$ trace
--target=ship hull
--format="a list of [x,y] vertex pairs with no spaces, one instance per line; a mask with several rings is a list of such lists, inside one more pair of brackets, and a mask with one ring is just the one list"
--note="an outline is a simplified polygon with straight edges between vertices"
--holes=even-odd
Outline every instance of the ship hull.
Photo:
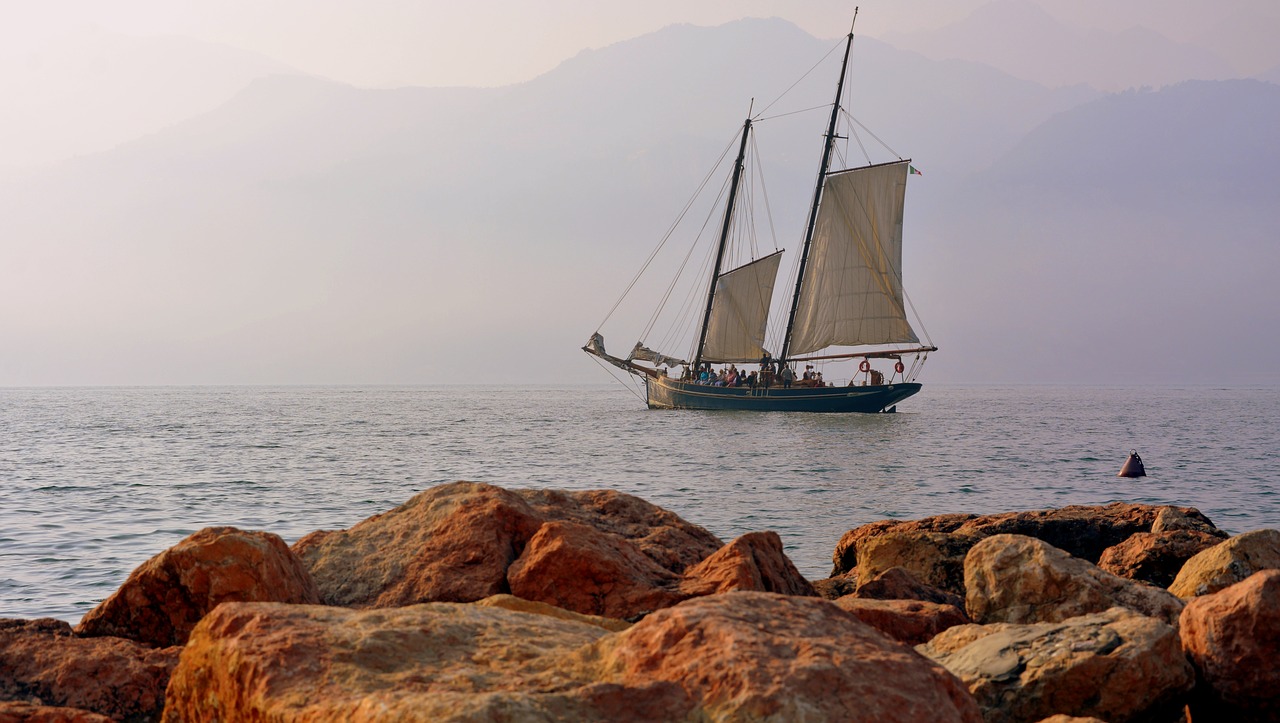
[[720,387],[695,384],[662,377],[646,379],[648,406],[652,409],[675,409],[847,413],[878,413],[917,393],[921,388],[920,383],[906,383],[872,386],[819,387]]

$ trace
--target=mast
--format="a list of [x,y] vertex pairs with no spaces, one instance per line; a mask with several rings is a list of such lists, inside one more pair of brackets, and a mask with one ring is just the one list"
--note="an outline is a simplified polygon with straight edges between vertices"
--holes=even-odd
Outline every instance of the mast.
[[696,354],[694,360],[694,370],[700,368],[708,330],[715,292],[731,228],[734,207],[752,121],[749,116],[744,123],[741,143],[735,163],[715,262],[707,295],[707,301]]
[[[788,319],[784,341],[780,356],[780,362],[786,364],[790,350],[796,314],[811,244],[815,228],[825,177],[828,171],[843,90],[853,38],[854,38],[852,24],[847,40],[834,103],[825,140],[824,148],[797,273],[795,289]],[[856,24],[857,8],[855,8],[853,24]]]

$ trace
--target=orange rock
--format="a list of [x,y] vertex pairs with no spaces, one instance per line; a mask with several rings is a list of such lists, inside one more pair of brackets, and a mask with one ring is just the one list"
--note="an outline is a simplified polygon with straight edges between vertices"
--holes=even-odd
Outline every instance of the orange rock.
[[696,596],[736,591],[753,591],[805,596],[817,596],[816,590],[799,572],[784,552],[780,537],[774,531],[747,533],[732,541],[695,566],[687,570],[679,589],[690,596]]
[[[26,704],[0,709],[0,721],[97,721],[95,714],[117,720],[150,720],[159,715],[170,673],[177,662],[180,649],[176,647],[157,649],[117,637],[76,638],[67,622],[48,619],[26,620],[0,619],[0,699]],[[61,712],[53,708],[77,710]]]
[[678,575],[709,556],[724,544],[702,527],[688,522],[671,512],[635,496],[611,490],[563,491],[523,489],[514,491],[547,521],[565,521],[581,523],[626,539],[657,564]]
[[417,495],[393,510],[368,518],[348,530],[312,533],[297,541],[292,548],[314,578],[325,604],[358,607],[393,607],[434,600],[468,602],[508,591],[505,571],[543,521],[517,494],[491,485],[459,482],[433,488]]
[[1222,534],[1204,515],[1194,508],[1116,502],[1102,506],[1074,505],[1056,509],[1003,513],[979,516],[968,514],[946,514],[909,521],[886,520],[871,523],[844,533],[833,555],[833,576],[852,570],[857,564],[859,550],[868,540],[893,532],[940,532],[982,537],[998,534],[1016,534],[1040,539],[1077,557],[1096,563],[1106,548],[1120,543],[1134,533],[1152,531],[1153,526],[1161,525],[1161,529],[1197,529],[1215,534]]
[[[545,522],[583,525],[619,541],[674,578],[721,546],[721,542],[705,530],[636,497],[612,491],[563,492],[547,490],[507,490],[487,484],[457,482],[428,489],[394,510],[370,518],[345,531],[311,533],[294,544],[294,549],[313,575],[327,604],[357,607],[392,607],[428,601],[468,602],[512,591],[507,579],[508,570]],[[555,604],[547,595],[537,598]]]
[[119,636],[158,646],[182,645],[193,626],[213,608],[225,601],[274,601],[300,603],[319,602],[318,591],[306,571],[279,536],[264,532],[246,532],[230,527],[211,527],[198,531],[138,567],[118,590],[84,616],[75,631],[81,636]]
[[972,623],[967,615],[957,606],[914,600],[879,600],[850,596],[836,600],[835,604],[891,638],[912,646],[927,642],[940,632],[952,627]]
[[745,592],[697,598],[650,615],[627,631],[601,639],[587,660],[598,660],[605,681],[635,689],[666,684],[680,685],[695,707],[687,716],[669,715],[666,720],[692,719],[701,720],[981,721],[979,710],[959,681],[906,647],[887,638],[829,602],[812,598]]
[[954,606],[962,611],[965,606],[964,597],[920,582],[908,571],[900,567],[892,567],[870,580],[857,586],[854,593],[858,598],[888,600],[916,600]]
[[511,594],[521,598],[543,602],[580,613],[623,619],[629,619],[674,604],[690,596],[678,589],[679,577],[655,563],[627,539],[580,523],[556,521],[544,524],[527,544],[523,553],[509,568],[508,577]]
[[196,628],[168,687],[164,720],[340,720],[346,723],[398,720],[444,721],[581,720],[637,721],[713,720],[982,721],[976,705],[957,679],[903,645],[893,642],[830,603],[813,598],[736,592],[700,598],[654,613],[622,633],[609,633],[588,623],[483,606],[436,603],[376,610],[256,603],[222,605]]
[[1182,647],[1197,670],[1203,684],[1197,688],[1198,697],[1191,710],[1195,720],[1280,721],[1280,671],[1275,664],[1280,652],[1280,570],[1264,570],[1218,592],[1197,597],[1189,601],[1181,616]]
[[888,533],[869,539],[859,548],[857,556],[857,576],[863,580],[872,580],[891,568],[903,568],[923,583],[957,595],[964,594],[964,561],[968,551],[983,537],[969,534],[917,531],[897,531]]
[[973,547],[965,561],[966,610],[975,621],[983,623],[999,622],[1020,623],[1054,622],[1091,613],[1099,613],[1118,606],[1160,619],[1171,625],[1176,625],[1183,603],[1168,591],[1107,573],[1087,561],[1074,557],[1038,539],[1015,535],[996,535],[985,539]]
[[1172,583],[1187,560],[1202,551],[1222,542],[1222,537],[1202,531],[1185,529],[1173,529],[1160,532],[1136,533],[1124,541],[1105,550],[1098,563],[1099,568],[1116,575],[1166,588]]

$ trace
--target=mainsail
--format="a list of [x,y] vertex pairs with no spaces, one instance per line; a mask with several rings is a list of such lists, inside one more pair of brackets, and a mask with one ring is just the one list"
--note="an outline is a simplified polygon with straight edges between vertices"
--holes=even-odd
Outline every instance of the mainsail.
[[702,360],[717,363],[757,361],[762,355],[769,309],[782,252],[778,251],[722,274],[717,278],[714,300],[708,322]]
[[825,178],[820,207],[808,257],[808,267],[796,304],[789,356],[804,354],[835,345],[853,346],[919,342],[906,317],[901,276],[903,208],[909,162],[899,161],[828,174]]

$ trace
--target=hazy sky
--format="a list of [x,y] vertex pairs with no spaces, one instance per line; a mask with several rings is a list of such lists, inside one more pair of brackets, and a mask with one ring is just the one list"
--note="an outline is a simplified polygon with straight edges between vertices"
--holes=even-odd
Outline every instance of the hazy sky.
[[[333,89],[352,116],[284,115],[325,83],[290,76],[260,80],[284,67],[364,88],[511,85],[546,73],[584,50],[605,48],[678,23],[715,27],[743,17],[779,17],[830,43],[848,30],[854,3],[830,0],[657,0],[628,4],[580,0],[511,1],[164,0],[0,0],[0,184],[10,183],[0,216],[0,353],[0,384],[418,382],[434,380],[436,357],[496,345],[542,344],[552,360],[536,368],[546,382],[553,364],[591,368],[577,348],[617,294],[614,276],[598,290],[566,263],[554,267],[574,281],[545,287],[523,265],[549,263],[538,244],[572,240],[588,251],[597,230],[541,210],[585,190],[571,174],[549,189],[540,170],[502,178],[503,200],[526,205],[494,218],[467,212],[472,186],[436,184],[435,168],[450,169],[459,134],[441,119],[439,142],[377,120],[417,118],[413,98],[453,99],[512,94]],[[889,40],[908,77],[949,78],[945,87],[907,101],[888,92],[886,106],[901,106],[895,139],[916,129],[924,143],[951,145],[967,129],[1003,152],[1060,103],[1138,87],[1160,88],[1189,78],[1280,77],[1280,1],[1276,0],[863,0],[857,32]],[[1273,267],[1273,200],[1268,196],[1245,207],[1256,228],[1232,218],[1231,241],[1245,248],[1240,267],[1260,277],[1245,284],[1235,266],[1214,269],[1232,276],[1213,289],[1240,290],[1241,304],[1210,297],[1215,318],[1236,318],[1236,307],[1273,314],[1275,287],[1260,271]],[[1146,310],[1142,322],[1181,321],[1178,310],[1198,260],[1163,254],[1167,274],[1151,274],[1163,292],[1116,305]],[[1015,338],[998,323],[990,340],[977,333],[967,308],[988,292],[975,286],[937,286],[964,310],[938,328],[974,348]],[[700,63],[701,46],[669,58],[638,41],[649,55],[603,52],[594,56],[627,57],[626,76],[646,80]],[[495,274],[455,274],[424,284],[422,271],[490,268],[520,282],[505,292],[536,303],[486,306],[484,294]],[[1066,360],[1029,371],[993,367],[991,380],[1052,381],[1096,376]],[[959,350],[930,367],[945,379],[977,380],[987,352]],[[977,169],[936,161],[921,186],[927,204]],[[1271,151],[1264,133],[1245,149],[1204,119],[1203,143],[1239,159]],[[1017,308],[1056,308],[1052,293],[1014,274]],[[1121,245],[1177,250],[1143,215]],[[515,133],[504,148],[466,145],[466,149],[536,159],[550,150]],[[433,150],[438,165],[378,167],[410,156],[382,141]],[[1001,50],[1003,62],[971,74],[982,57],[945,55],[943,38],[959,51]],[[1091,288],[1107,279],[1097,268],[1081,266],[1062,288]],[[1005,4],[979,22],[985,39],[967,42],[973,28],[956,24],[992,2]],[[1118,72],[1120,61],[1174,74],[1154,80]],[[1176,58],[1205,59],[1214,69],[1181,76]],[[1244,365],[1241,379],[1274,378],[1276,364]],[[1058,339],[1052,324],[1028,323],[1032,342]],[[1026,261],[1028,270],[1062,274],[1060,259]],[[1132,44],[1151,33],[1118,34],[1139,26],[1178,43]],[[486,370],[498,381],[522,381],[526,369]],[[629,278],[634,268],[596,257],[616,278]],[[1152,380],[1193,378],[1191,361]],[[1250,354],[1243,332],[1216,342]],[[401,256],[360,252],[374,238]],[[530,139],[560,138],[546,128],[529,121]],[[97,164],[124,170],[108,182],[94,175]],[[1269,130],[1276,123],[1242,110],[1236,115]],[[990,27],[1021,20],[1028,33]],[[1093,331],[1092,345],[1106,349],[1114,341]],[[385,155],[360,155],[366,138]],[[980,238],[975,259],[1000,239]],[[658,152],[651,168],[672,172]],[[961,114],[929,114],[931,108],[963,109]],[[432,256],[462,249],[476,257]],[[474,241],[494,240],[495,256]],[[1064,72],[1046,83],[1045,67]],[[694,125],[680,116],[679,134]],[[1060,47],[1041,38],[1067,37]]]
[[[783,17],[819,37],[836,37],[846,32],[855,3],[830,0],[651,0],[641,3],[615,3],[592,0],[477,0],[472,2],[404,0],[230,0],[196,3],[161,0],[45,0],[39,3],[4,0],[0,26],[0,53],[20,54],[37,50],[60,36],[92,29],[137,34],[179,34],[253,50],[304,71],[362,86],[439,85],[499,85],[528,80],[583,49],[604,46],[675,23],[718,24],[741,17]],[[1040,0],[1039,4],[1064,23],[1114,32],[1141,24],[1175,40],[1200,43],[1235,61],[1247,75],[1264,69],[1266,50],[1280,25],[1280,3],[1269,0]],[[958,21],[989,0],[862,0],[858,30],[872,36],[934,29]],[[1219,21],[1233,14],[1234,25],[1218,28]],[[1249,29],[1270,28],[1249,38],[1244,36]]]

